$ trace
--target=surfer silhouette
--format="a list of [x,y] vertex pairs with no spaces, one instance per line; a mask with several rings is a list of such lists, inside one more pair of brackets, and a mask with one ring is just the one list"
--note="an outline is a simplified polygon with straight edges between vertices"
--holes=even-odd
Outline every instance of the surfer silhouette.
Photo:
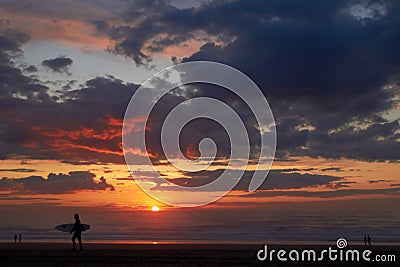
[[78,240],[80,247],[81,252],[83,250],[82,245],[81,236],[82,230],[82,226],[79,218],[79,214],[77,213],[75,213],[74,216],[75,221],[74,226],[70,232],[70,235],[73,231],[74,233],[73,237],[72,235],[72,240],[73,246],[72,250],[76,250],[76,246],[75,239],[79,239]]
[[17,242],[17,235],[15,233],[14,238],[16,244]]

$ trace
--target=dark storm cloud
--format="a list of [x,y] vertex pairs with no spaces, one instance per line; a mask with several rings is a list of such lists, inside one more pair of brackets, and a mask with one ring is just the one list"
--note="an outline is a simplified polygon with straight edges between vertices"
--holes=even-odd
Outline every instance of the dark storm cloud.
[[132,1],[132,7],[123,13],[123,17],[126,21],[139,22],[137,27],[122,26],[109,28],[104,26],[104,22],[96,21],[95,26],[99,25],[100,30],[109,29],[109,35],[116,39],[122,39],[115,47],[116,52],[132,57],[136,63],[141,64],[148,60],[151,56],[145,54],[143,48],[148,39],[157,42],[159,34],[166,33],[169,35],[164,40],[157,50],[158,51],[171,44],[178,45],[191,38],[197,38],[193,33],[197,30],[201,30],[210,34],[221,35],[236,35],[243,34],[247,31],[254,32],[253,26],[256,26],[255,21],[268,20],[277,17],[304,19],[308,17],[325,17],[333,11],[340,7],[340,2],[336,1],[331,3],[322,3],[319,1],[243,1],[215,1],[203,6],[199,8],[192,8],[182,9],[171,6],[167,1],[147,2],[149,1]]
[[49,59],[43,60],[41,64],[46,67],[50,69],[55,72],[63,73],[67,73],[69,68],[73,63],[73,60],[70,58],[63,56],[59,57],[57,57],[53,59]]
[[94,26],[97,32],[102,33],[106,33],[109,29],[110,26],[104,21],[100,20],[95,20],[88,22],[90,23]]
[[356,130],[353,128],[349,128],[335,133],[327,134],[326,132],[318,131],[310,133],[310,141],[307,146],[307,150],[299,149],[293,153],[300,155],[307,155],[315,157],[320,156],[328,158],[339,158],[344,155],[349,158],[354,158],[369,161],[386,159],[395,161],[399,160],[398,152],[400,148],[400,144],[397,140],[400,138],[399,125],[397,121],[391,122],[376,122],[364,130]]
[[3,35],[4,36],[0,36],[0,47],[2,50],[3,51],[17,51],[19,48],[19,44],[16,42],[10,39]]
[[94,163],[105,162],[123,163],[122,151],[120,145],[122,120],[125,108],[131,96],[137,87],[133,84],[126,84],[112,77],[96,78],[88,81],[78,89],[60,90],[57,98],[50,96],[47,87],[40,81],[31,76],[27,76],[13,64],[13,54],[21,51],[20,44],[6,35],[0,35],[0,58],[5,59],[0,62],[0,127],[0,159],[5,159],[21,156],[31,159],[54,159],[69,162],[86,164],[90,162]]
[[[138,65],[151,60],[151,51],[158,52],[171,45],[184,45],[187,40],[194,39],[205,43],[200,50],[183,61],[214,60],[227,63],[243,71],[258,84],[270,102],[277,122],[278,138],[277,156],[282,161],[294,156],[304,156],[334,158],[351,158],[365,160],[398,160],[399,142],[399,124],[382,118],[381,114],[393,107],[393,91],[388,89],[382,91],[382,86],[392,80],[394,75],[399,73],[400,57],[398,51],[400,36],[398,28],[400,20],[399,3],[389,2],[385,15],[372,19],[358,20],[344,11],[350,2],[344,1],[219,1],[197,8],[180,9],[170,6],[166,2],[133,1],[132,6],[121,15],[127,25],[117,26],[110,21],[94,20],[89,21],[100,34],[106,34],[117,42],[113,51],[133,58]],[[58,100],[49,94],[47,87],[33,77],[27,76],[12,64],[12,54],[20,52],[20,44],[28,39],[14,32],[6,31],[0,37],[0,113],[5,115],[0,118],[0,159],[21,156],[39,159],[56,159],[73,164],[103,163],[108,162],[123,163],[121,144],[121,125],[124,112],[130,98],[138,86],[111,77],[93,78],[80,87],[72,83],[59,92]],[[251,112],[228,94],[207,86],[197,86],[198,90],[188,89],[182,94],[169,94],[158,107],[149,124],[151,130],[149,134],[150,151],[156,156],[156,161],[163,158],[158,133],[162,119],[174,106],[190,97],[209,95],[237,107],[240,116],[245,122],[252,140],[252,156],[257,155],[259,139]],[[185,128],[181,140],[183,153],[190,151],[196,157],[198,141],[205,137],[213,137],[218,145],[219,159],[229,156],[230,147],[223,129],[207,120],[200,120]],[[55,71],[63,71],[72,64],[72,60],[66,57],[44,60]],[[223,46],[211,43],[210,35],[226,41]],[[133,155],[139,165],[144,162],[140,155]],[[197,31],[204,32],[210,36],[198,36]]]
[[[364,2],[366,10],[380,4],[385,12],[361,19],[347,12],[354,2],[343,1],[216,1],[198,8],[178,9],[161,2],[151,5],[139,1],[138,7],[125,12],[125,21],[138,21],[136,26],[99,26],[118,42],[114,51],[133,58],[138,65],[151,59],[151,51],[161,51],[167,46],[184,44],[187,39],[197,39],[196,31],[200,30],[223,40],[232,40],[222,47],[210,41],[204,45],[195,53],[182,61],[211,60],[229,64],[245,72],[259,85],[270,102],[278,124],[278,157],[309,155],[315,157],[339,158],[344,157],[365,160],[399,160],[396,151],[400,150],[397,133],[398,125],[383,118],[380,114],[395,107],[394,90],[383,89],[400,71],[400,55],[398,51],[400,36],[400,5],[395,1]],[[357,130],[355,124],[364,124],[363,130]],[[195,96],[202,95],[196,91]]]
[[1,100],[9,106],[2,106],[2,112],[9,114],[0,120],[4,125],[0,134],[0,141],[3,149],[0,153],[3,158],[17,155],[21,155],[36,159],[57,159],[67,163],[75,164],[124,163],[121,146],[121,129],[124,110],[130,98],[137,86],[132,84],[126,84],[109,76],[108,78],[97,78],[86,82],[86,86],[76,90],[72,90],[63,94],[64,102],[57,102],[49,98],[41,101],[37,98],[27,99],[10,98]]
[[[126,8],[121,14],[122,19],[127,22],[133,22],[138,24],[138,27],[124,26],[117,26],[109,25],[106,21],[96,20],[90,22],[100,34],[106,34],[112,39],[117,41],[116,45],[111,50],[116,53],[127,56],[133,59],[137,65],[141,65],[149,63],[152,59],[151,53],[163,51],[165,47],[173,45],[180,45],[184,42],[195,37],[193,33],[187,30],[187,26],[177,23],[173,25],[165,20],[165,15],[170,13],[173,15],[183,15],[189,18],[187,14],[174,13],[181,10],[172,6],[166,1],[148,1],[138,0],[136,1],[131,1],[130,7]],[[147,40],[152,40],[151,44],[146,46]],[[163,33],[167,33],[166,38],[159,35]],[[172,26],[175,27],[176,34],[173,33]],[[194,9],[185,9],[189,11]]]
[[371,184],[378,183],[387,182],[391,182],[394,180],[390,180],[380,179],[378,180],[369,180],[368,182]]
[[346,181],[338,181],[340,182],[335,182],[330,185],[331,188],[333,189],[337,189],[346,187],[350,187],[351,184],[356,184],[356,182]]
[[25,43],[30,40],[30,36],[29,35],[19,31],[11,29],[7,29],[4,31],[4,35],[8,38],[12,40],[13,40],[19,44],[21,44]]
[[[241,39],[224,49],[226,62],[242,67],[263,87],[267,97],[270,97],[273,110],[278,122],[278,152],[284,153],[288,151],[291,155],[306,155],[338,158],[342,156],[359,159],[399,159],[395,154],[399,147],[398,136],[392,133],[399,127],[395,122],[385,122],[378,114],[393,107],[392,92],[381,88],[399,69],[398,61],[394,64],[393,60],[398,54],[397,50],[386,51],[385,46],[399,39],[399,35],[394,33],[398,23],[391,21],[372,21],[364,25],[349,16],[336,15],[335,21],[326,21],[321,24],[310,22],[283,21],[265,28],[267,39],[261,40],[261,32],[252,39],[240,46]],[[349,127],[330,135],[329,130],[342,127],[353,121],[367,121],[368,129],[359,131],[354,127]],[[234,50],[242,51],[250,57],[235,60]],[[391,41],[384,46],[378,36],[391,35]],[[315,130],[305,128],[301,129],[295,128],[306,123],[312,125]],[[386,138],[378,142],[378,136]],[[393,128],[385,133],[384,128]],[[363,65],[372,67],[359,68]],[[383,134],[377,133],[378,128]]]
[[330,167],[328,168],[324,168],[320,170],[323,171],[331,171],[340,172],[344,170],[342,168],[334,167]]
[[60,160],[61,163],[64,163],[74,165],[95,165],[99,163],[98,161],[90,161],[74,160]]
[[[297,172],[307,172],[312,171],[319,170],[318,168],[284,168],[280,169],[274,169],[274,171],[283,172],[281,173]],[[320,170],[321,172],[322,170],[322,169]]]
[[[279,171],[271,170],[268,176],[258,190],[272,190],[293,189],[297,189],[311,187],[324,186],[330,188],[338,188],[346,185],[346,181],[343,181],[343,178],[334,176],[311,174],[289,173],[283,173]],[[213,181],[222,174],[223,170],[217,170],[213,171],[203,171],[195,173],[181,173],[185,176],[189,176],[191,178],[181,178],[167,179],[172,183],[187,187],[195,187],[207,184]],[[253,174],[253,171],[246,171],[245,173],[238,183],[234,188],[234,190],[248,190],[250,181]],[[177,190],[173,186],[162,184],[160,184],[160,179],[144,178],[142,179],[156,183],[152,190]],[[240,179],[239,172],[233,171],[233,173],[229,179]],[[220,188],[214,188],[216,192]],[[236,172],[237,176],[235,176]]]
[[[121,138],[121,128],[124,111],[129,99],[137,87],[133,84],[126,84],[112,77],[96,78],[88,81],[78,89],[60,90],[57,98],[49,95],[48,89],[41,81],[34,77],[25,75],[22,70],[16,67],[13,62],[14,56],[21,52],[20,43],[24,38],[17,38],[15,33],[10,37],[10,30],[0,35],[0,77],[0,159],[7,159],[21,156],[30,159],[54,159],[77,164],[79,162],[83,164],[105,162],[123,163],[122,151],[120,146]],[[65,64],[55,64],[56,68],[62,68]],[[75,86],[71,82],[71,87]]]
[[25,72],[34,72],[38,71],[37,67],[33,65],[31,65],[23,69]]
[[24,173],[35,172],[37,171],[35,169],[19,168],[14,168],[12,169],[0,169],[0,172],[20,172]]
[[10,190],[16,193],[23,194],[66,194],[84,190],[108,190],[106,189],[114,190],[114,187],[110,184],[108,184],[105,178],[101,177],[100,181],[96,181],[93,173],[86,171],[78,171],[74,172],[70,172],[67,174],[56,174],[52,173],[48,175],[47,179],[40,176],[32,176],[24,178],[15,179],[9,178],[2,178],[0,181],[0,191],[8,191]]
[[21,51],[19,43],[5,35],[0,35],[0,58],[5,59],[0,62],[0,126],[0,159],[7,159],[21,156],[30,159],[53,159],[75,164],[104,163],[123,163],[121,144],[121,131],[123,115],[128,101],[138,86],[134,84],[127,84],[110,76],[89,80],[83,85],[78,87],[71,83],[69,89],[58,90],[58,97],[49,96],[48,87],[34,77],[26,75],[13,64],[13,54]]
[[30,110],[25,115],[34,114],[34,108],[39,100],[45,102],[49,99],[47,92],[48,88],[40,84],[34,78],[25,76],[20,69],[15,67],[13,62],[13,58],[21,53],[20,44],[28,38],[16,37],[24,34],[16,34],[14,31],[7,31],[0,32],[0,124],[0,159],[5,159],[12,154],[17,155],[25,149],[24,154],[29,154],[33,151],[28,148],[21,147],[20,144],[30,142],[32,137],[33,131],[25,124],[20,116],[24,116],[22,111],[18,107],[23,107]]
[[400,196],[400,187],[395,188],[373,189],[348,189],[344,190],[322,191],[259,191],[255,193],[251,194],[244,195],[242,196],[246,198],[261,197],[275,197],[279,196],[298,197],[307,197],[328,198],[347,197],[357,195],[375,195]]

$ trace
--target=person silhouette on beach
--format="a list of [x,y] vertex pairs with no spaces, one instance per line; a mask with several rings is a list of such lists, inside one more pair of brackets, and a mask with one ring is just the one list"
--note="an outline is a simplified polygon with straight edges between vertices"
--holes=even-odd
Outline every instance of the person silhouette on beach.
[[21,243],[22,239],[22,235],[20,233],[19,235],[19,243]]
[[82,226],[79,218],[79,214],[77,213],[75,213],[74,216],[75,221],[74,226],[70,232],[70,235],[73,231],[74,233],[73,237],[72,235],[72,240],[73,246],[72,250],[76,250],[75,238],[76,240],[77,238],[80,246],[80,250],[81,252],[83,250],[82,245],[81,236],[82,230]]
[[17,242],[17,235],[15,233],[14,238],[16,244]]
[[365,247],[367,244],[367,237],[368,236],[364,235],[364,241]]
[[368,238],[368,245],[371,245],[371,239],[369,235],[368,234],[367,240]]

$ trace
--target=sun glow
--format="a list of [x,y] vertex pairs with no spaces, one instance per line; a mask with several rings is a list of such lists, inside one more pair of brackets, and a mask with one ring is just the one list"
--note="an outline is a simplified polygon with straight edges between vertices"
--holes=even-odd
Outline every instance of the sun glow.
[[151,210],[154,212],[156,212],[160,210],[158,206],[153,206]]

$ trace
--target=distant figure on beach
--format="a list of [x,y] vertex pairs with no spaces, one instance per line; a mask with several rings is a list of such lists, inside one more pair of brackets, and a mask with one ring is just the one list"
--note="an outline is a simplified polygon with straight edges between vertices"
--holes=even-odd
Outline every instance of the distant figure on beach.
[[367,244],[367,237],[368,236],[364,235],[364,241],[365,247]]
[[20,233],[19,235],[19,243],[21,243],[22,239],[22,235]]
[[16,244],[17,242],[17,235],[15,233],[14,238]]
[[82,245],[81,236],[82,230],[82,226],[79,218],[79,214],[77,212],[74,216],[75,221],[73,229],[70,231],[70,235],[73,231],[74,233],[74,234],[72,238],[73,247],[72,250],[76,250],[76,248],[75,239],[79,239],[78,240],[80,247],[81,252],[83,250]]
[[371,239],[369,235],[368,234],[367,240],[368,238],[368,245],[371,245]]

